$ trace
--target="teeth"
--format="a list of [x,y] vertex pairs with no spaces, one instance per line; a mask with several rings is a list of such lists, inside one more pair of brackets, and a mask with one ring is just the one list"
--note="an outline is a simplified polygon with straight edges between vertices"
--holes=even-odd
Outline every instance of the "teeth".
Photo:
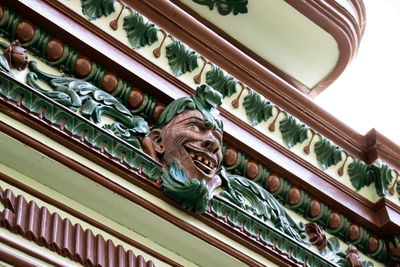
[[206,165],[210,167],[211,169],[214,168],[214,164],[207,159],[205,157],[203,160],[203,157],[199,155],[200,156],[196,156],[193,152],[191,152],[189,153],[191,158],[193,159],[197,159],[197,160],[202,162]]

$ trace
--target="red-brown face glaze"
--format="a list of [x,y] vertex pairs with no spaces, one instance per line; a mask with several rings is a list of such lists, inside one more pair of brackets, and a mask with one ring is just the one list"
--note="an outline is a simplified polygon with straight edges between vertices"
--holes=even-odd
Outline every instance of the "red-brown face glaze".
[[158,141],[161,148],[159,151],[159,159],[162,164],[168,167],[175,161],[181,169],[184,169],[189,179],[194,178],[202,179],[206,180],[208,185],[215,185],[215,181],[220,185],[220,178],[216,173],[220,166],[222,159],[222,134],[220,129],[213,130],[205,126],[204,118],[201,112],[197,110],[186,110],[182,113],[177,115],[167,124],[160,130],[152,130],[155,131],[160,131],[160,138]]

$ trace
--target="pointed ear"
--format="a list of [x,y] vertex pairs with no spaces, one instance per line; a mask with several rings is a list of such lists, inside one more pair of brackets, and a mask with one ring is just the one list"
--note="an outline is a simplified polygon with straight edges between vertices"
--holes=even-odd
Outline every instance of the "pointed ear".
[[165,152],[164,143],[162,137],[162,130],[160,129],[153,129],[149,134],[148,136],[150,139],[152,143],[154,149],[157,153],[161,154]]
[[156,151],[155,150],[153,146],[151,139],[147,136],[141,140],[141,146],[144,152],[149,155],[155,160],[158,160]]
[[161,130],[159,129],[155,129],[150,132],[148,136],[144,137],[141,142],[142,149],[143,149],[145,153],[149,154],[153,159],[158,160],[157,153],[161,154],[165,151],[164,147],[162,143]]

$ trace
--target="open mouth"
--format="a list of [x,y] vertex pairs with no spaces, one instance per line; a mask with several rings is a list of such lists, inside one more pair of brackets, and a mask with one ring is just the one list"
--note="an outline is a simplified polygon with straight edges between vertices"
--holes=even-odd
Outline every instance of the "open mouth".
[[210,175],[215,169],[216,167],[215,159],[207,155],[207,153],[202,152],[194,150],[188,147],[186,147],[186,149],[190,156],[195,166],[206,175]]

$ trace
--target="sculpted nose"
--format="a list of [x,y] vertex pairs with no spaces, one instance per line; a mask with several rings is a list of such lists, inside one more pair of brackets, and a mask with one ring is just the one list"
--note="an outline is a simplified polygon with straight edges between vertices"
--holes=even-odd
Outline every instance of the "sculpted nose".
[[203,141],[202,140],[201,146],[214,154],[218,152],[219,148],[219,143],[217,139],[215,138],[210,138],[212,139],[207,139]]

